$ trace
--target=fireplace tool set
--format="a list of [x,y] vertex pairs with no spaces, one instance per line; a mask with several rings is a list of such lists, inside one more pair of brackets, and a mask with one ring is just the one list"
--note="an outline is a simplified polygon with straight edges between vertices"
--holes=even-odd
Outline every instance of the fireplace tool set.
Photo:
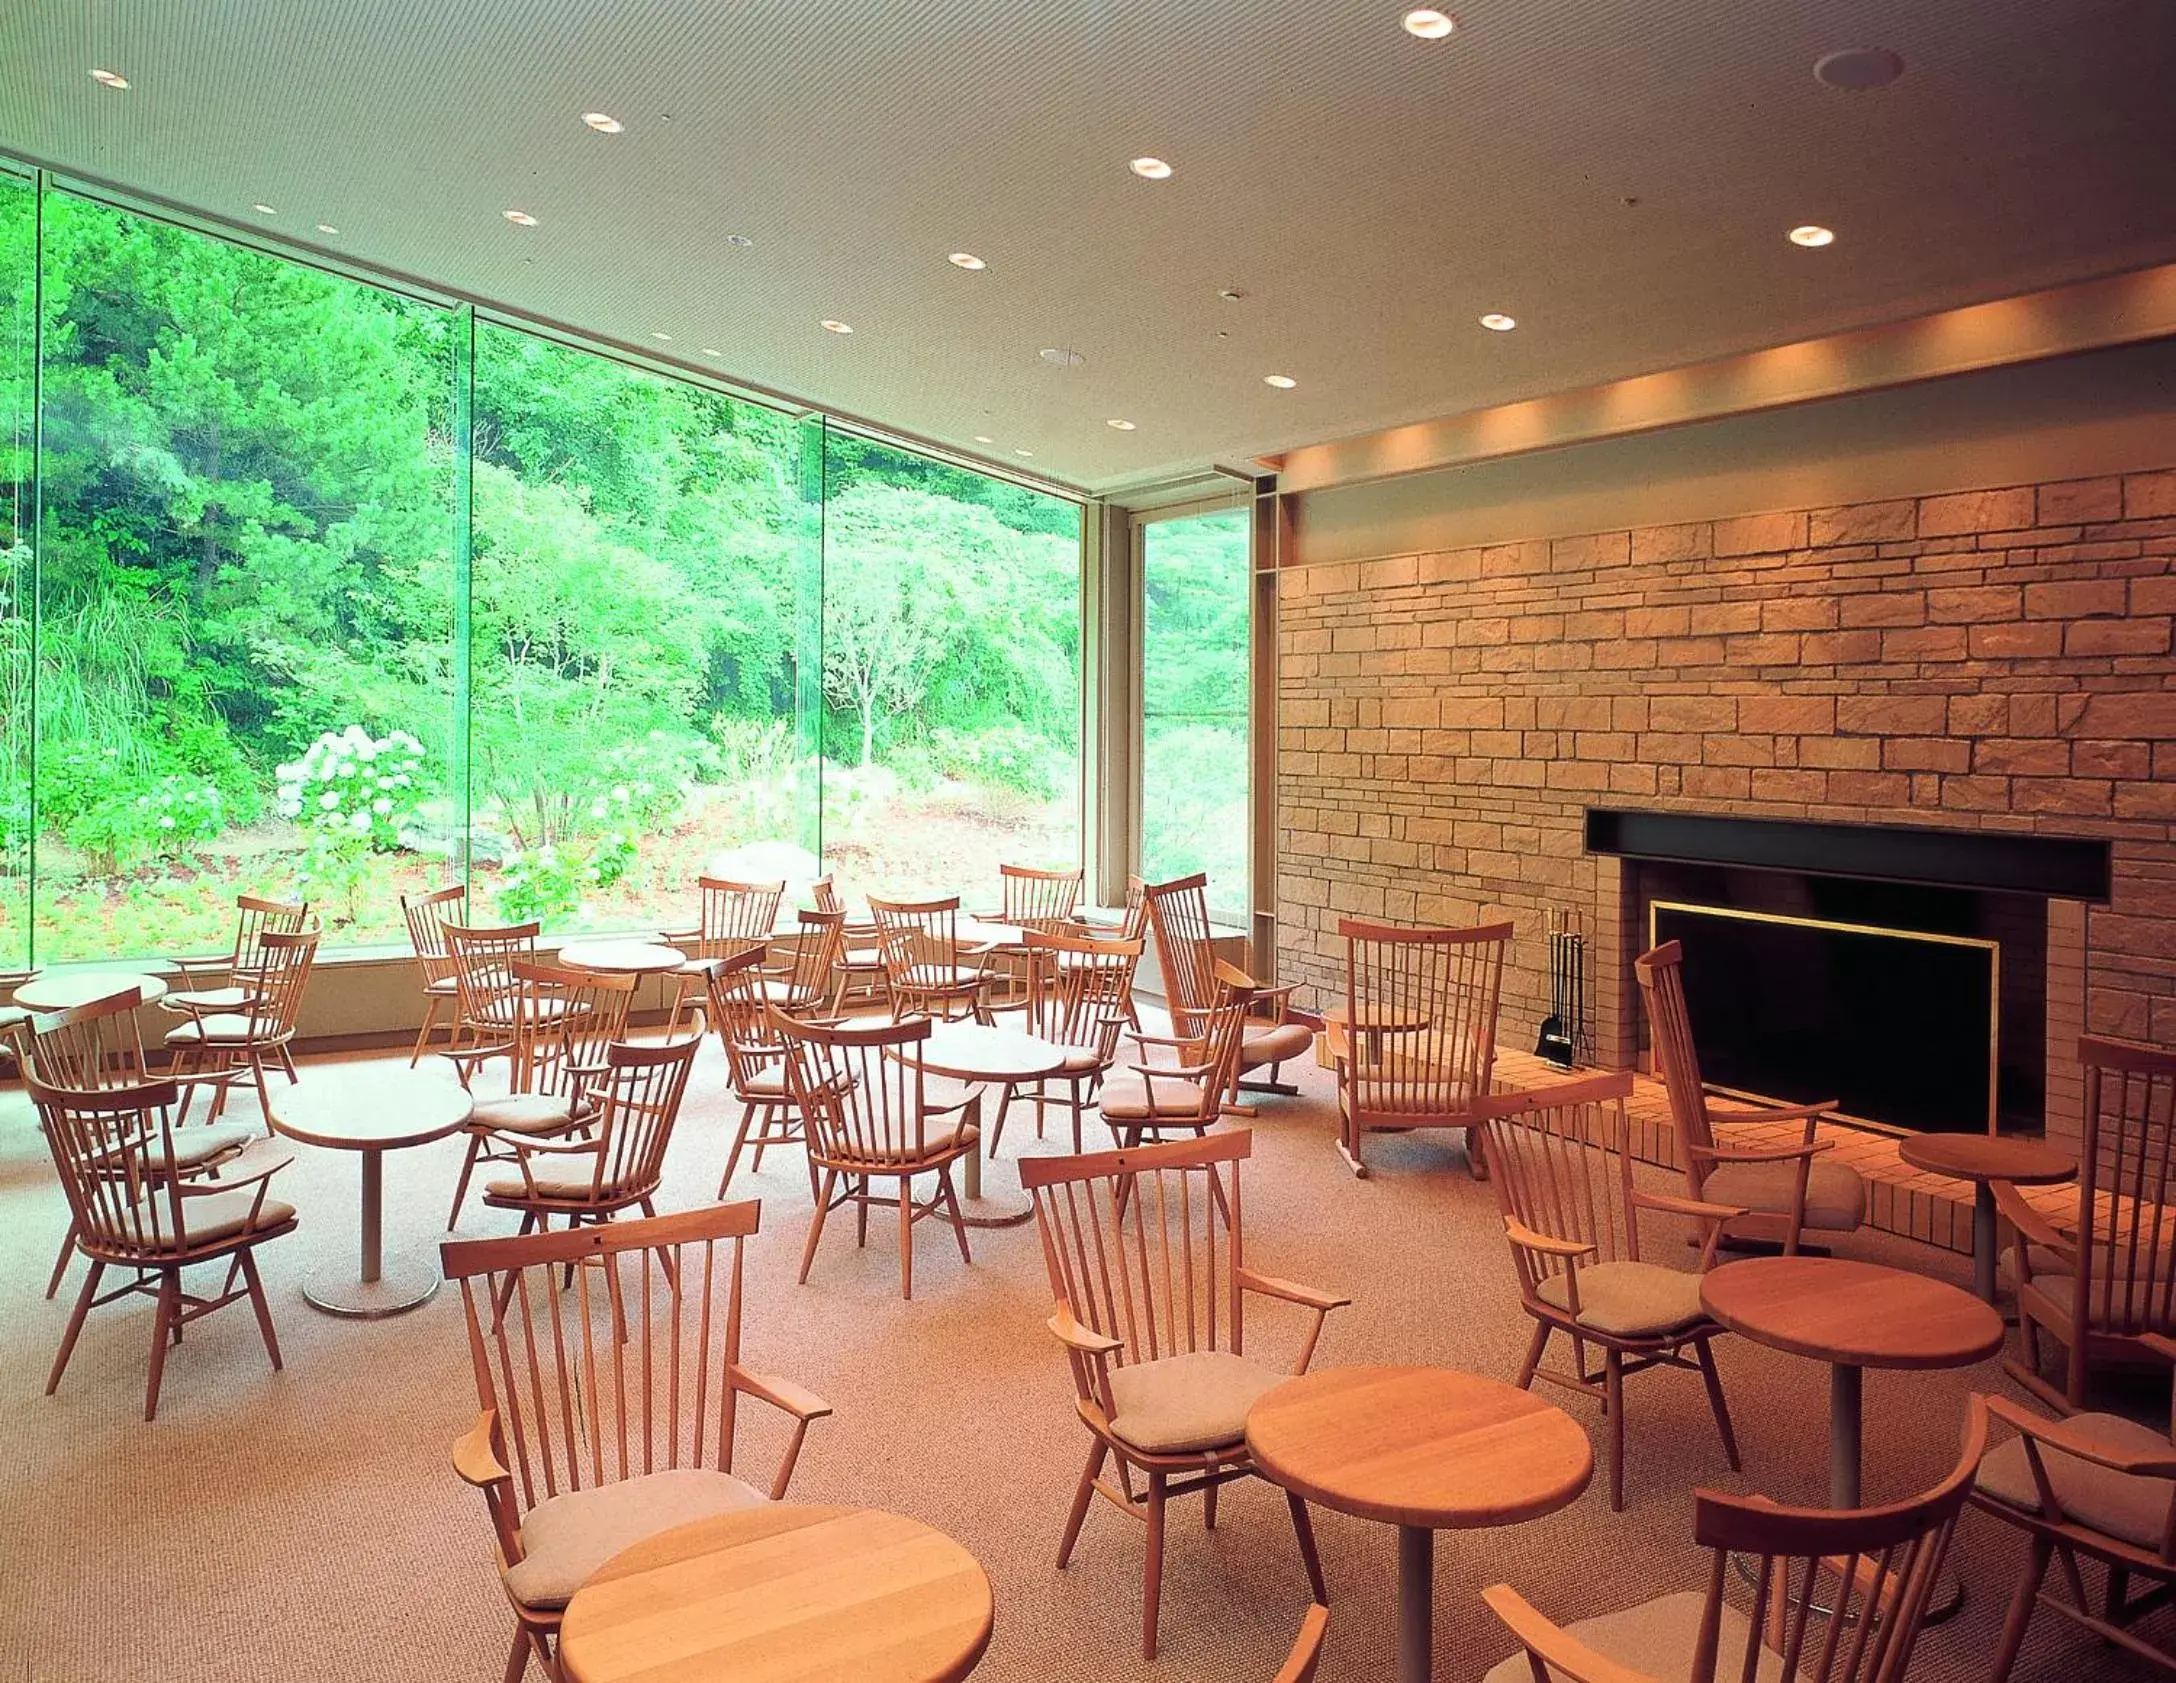
[[1592,1046],[1587,1014],[1585,976],[1586,942],[1576,911],[1552,911],[1547,914],[1546,933],[1550,1013],[1541,1026],[1535,1054],[1562,1067],[1569,1067]]

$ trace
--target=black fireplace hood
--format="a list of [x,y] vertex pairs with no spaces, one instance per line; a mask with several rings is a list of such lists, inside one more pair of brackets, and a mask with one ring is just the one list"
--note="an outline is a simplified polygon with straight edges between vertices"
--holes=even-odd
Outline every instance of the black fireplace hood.
[[1823,823],[1646,810],[1588,808],[1585,813],[1585,847],[1589,853],[1639,859],[1794,872],[1883,882],[1982,890],[2106,903],[2111,890],[2110,843],[2095,839],[1906,826]]

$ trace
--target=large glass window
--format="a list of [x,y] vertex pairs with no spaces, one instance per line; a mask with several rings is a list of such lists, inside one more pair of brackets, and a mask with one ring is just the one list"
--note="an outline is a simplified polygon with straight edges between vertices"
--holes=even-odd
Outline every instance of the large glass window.
[[309,899],[334,941],[385,939],[401,933],[398,891],[441,882],[464,820],[454,769],[455,487],[453,421],[465,342],[449,312],[52,190],[44,194],[36,688],[37,959],[218,950],[230,937],[238,892]]
[[1235,509],[1158,520],[1141,527],[1142,653],[1140,776],[1143,874],[1153,882],[1206,871],[1213,913],[1243,926],[1249,910],[1249,612],[1251,581],[1248,512]]
[[32,490],[36,259],[36,197],[32,181],[0,172],[0,970],[24,968],[29,963],[30,931],[32,680],[31,604],[33,524]]
[[999,863],[1066,869],[1080,864],[1080,510],[1073,504],[834,431],[826,447],[822,651],[825,862],[847,891],[902,895],[961,893],[973,904],[995,904]]
[[818,873],[813,785],[796,732],[798,599],[814,584],[813,523],[803,517],[800,431],[790,417],[505,327],[477,329],[473,474],[472,721],[475,892],[496,915],[558,930],[651,927],[692,917],[698,874],[804,882]]

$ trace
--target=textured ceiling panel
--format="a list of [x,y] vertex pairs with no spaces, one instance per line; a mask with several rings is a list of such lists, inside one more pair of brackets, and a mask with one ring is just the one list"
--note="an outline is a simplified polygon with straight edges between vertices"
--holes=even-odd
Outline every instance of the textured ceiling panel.
[[[1404,6],[1327,0],[1126,4],[1085,0],[410,0],[14,0],[0,9],[0,148],[298,240],[1091,488],[1622,376],[2176,257],[2176,10],[2163,0],[1738,0],[1474,0],[1449,41],[1417,42],[1397,26]],[[1847,94],[1814,81],[1819,54],[1859,43],[1896,49],[1909,69],[1890,89]],[[1782,236],[1807,220],[1836,228],[1835,246],[1806,252]],[[1167,183],[1135,179],[1125,161],[1150,152],[1177,166]],[[578,121],[590,109],[625,122],[608,138]],[[1080,367],[1047,366],[1042,347],[1077,349]],[[1479,329],[1487,310],[1516,315],[1515,333]],[[126,93],[95,85],[94,66],[126,74]],[[956,249],[988,260],[980,275],[947,264]]]

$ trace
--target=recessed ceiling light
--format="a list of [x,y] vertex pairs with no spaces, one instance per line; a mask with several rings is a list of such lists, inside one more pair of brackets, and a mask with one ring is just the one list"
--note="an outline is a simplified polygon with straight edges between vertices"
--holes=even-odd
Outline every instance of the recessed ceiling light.
[[1901,57],[1889,49],[1873,47],[1854,47],[1827,53],[1814,63],[1814,76],[1825,85],[1850,91],[1865,91],[1889,85],[1901,76],[1905,67]]
[[268,216],[273,216],[277,214],[275,207],[263,202],[257,202],[252,207],[257,213]]
[[1787,236],[1791,242],[1802,247],[1811,248],[1825,247],[1835,242],[1836,234],[1826,226],[1807,224],[1792,228]]
[[752,238],[743,234],[731,234],[726,237],[728,244],[743,249],[751,247],[754,243]]
[[654,330],[651,335],[654,339],[663,342],[671,342],[673,336],[668,333]]
[[973,272],[984,271],[987,267],[986,261],[972,253],[964,252],[954,252],[948,255],[948,262],[960,269]]
[[1032,450],[1022,447],[1016,447],[1014,451],[1015,454],[1022,457],[1032,457],[1034,453]]
[[1497,332],[1507,332],[1516,328],[1517,322],[1512,316],[1499,312],[1489,312],[1478,317],[1480,325],[1489,330]]
[[337,235],[340,231],[336,226],[321,222],[316,225],[317,232],[327,235]]
[[1436,9],[1420,8],[1407,12],[1402,19],[1403,26],[1408,33],[1421,39],[1436,40],[1447,37],[1453,33],[1457,23],[1452,16]]
[[715,348],[709,347],[702,347],[700,352],[703,356],[716,358],[723,354]]
[[118,73],[107,69],[97,68],[90,71],[92,79],[105,87],[115,90],[127,90],[130,86],[129,80]]
[[820,322],[821,327],[830,332],[842,335],[851,334],[854,330],[850,325],[841,320],[826,318]]
[[1168,179],[1174,174],[1173,166],[1165,160],[1150,155],[1131,159],[1129,166],[1133,173],[1144,179],[1158,181]]
[[502,213],[505,220],[514,225],[526,228],[538,227],[538,219],[530,213],[517,209],[508,209]]
[[994,444],[994,439],[988,435],[974,435],[974,441],[983,444]]
[[1125,419],[1112,419],[1107,421],[1106,425],[1115,430],[1130,432],[1136,429],[1136,423]]
[[1085,358],[1083,354],[1074,349],[1059,347],[1046,347],[1038,353],[1040,358],[1051,365],[1061,367],[1077,367],[1084,364]]
[[1299,383],[1292,377],[1281,374],[1271,374],[1263,377],[1266,384],[1279,389],[1292,389]]
[[608,135],[614,135],[623,132],[624,125],[617,119],[599,110],[582,113],[582,122],[595,132]]

